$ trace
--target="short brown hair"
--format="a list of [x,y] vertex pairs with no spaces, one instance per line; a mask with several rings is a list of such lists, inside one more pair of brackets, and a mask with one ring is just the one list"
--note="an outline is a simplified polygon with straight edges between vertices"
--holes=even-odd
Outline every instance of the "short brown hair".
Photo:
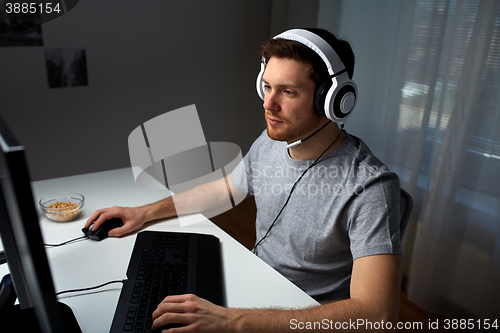
[[[284,58],[293,59],[304,63],[308,63],[312,64],[312,70],[309,77],[314,81],[317,87],[324,82],[329,79],[329,74],[326,66],[324,62],[317,53],[300,42],[280,38],[267,40],[261,47],[259,53],[260,60],[267,63],[271,57]],[[349,76],[352,79],[354,68],[354,55],[350,45],[347,41],[337,39],[334,35],[327,31],[322,29],[305,29],[316,34],[325,40],[335,51],[345,66]]]

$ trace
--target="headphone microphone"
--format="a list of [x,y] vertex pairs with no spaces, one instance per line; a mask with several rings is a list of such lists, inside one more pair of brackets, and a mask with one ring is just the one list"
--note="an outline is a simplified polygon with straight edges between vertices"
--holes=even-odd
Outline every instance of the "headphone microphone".
[[287,149],[298,145],[304,142],[319,132],[323,129],[329,124],[332,122],[330,121],[327,122],[327,123],[323,125],[323,126],[307,137],[305,139],[299,140],[287,145],[286,148]]
[[[331,78],[320,84],[315,93],[314,100],[314,108],[319,115],[324,116],[332,121],[340,124],[344,124],[354,108],[357,100],[357,86],[350,78],[343,63],[331,45],[326,42],[323,38],[312,32],[304,29],[292,29],[277,35],[272,39],[283,39],[296,41],[306,46],[318,54],[325,64]],[[264,84],[262,79],[266,66],[265,59],[262,59],[261,65],[261,69],[257,78],[256,86],[258,95],[264,100],[265,94]],[[293,144],[301,144],[295,142]]]

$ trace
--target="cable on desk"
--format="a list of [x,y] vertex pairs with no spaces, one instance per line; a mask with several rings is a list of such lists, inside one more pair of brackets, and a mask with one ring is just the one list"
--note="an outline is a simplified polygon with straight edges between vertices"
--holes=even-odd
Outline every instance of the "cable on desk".
[[76,292],[78,292],[92,290],[100,288],[110,284],[117,283],[123,283],[127,280],[113,280],[115,281],[110,281],[97,286],[85,288],[77,289],[62,291],[56,293],[57,296],[65,293]]
[[[86,235],[70,240],[69,240],[59,244],[44,244],[44,246],[49,247],[56,247],[64,245],[69,243],[74,242],[81,239],[86,239],[90,238]],[[7,262],[5,253],[4,251],[0,251],[0,265],[1,265]]]
[[74,242],[81,239],[86,239],[90,238],[86,235],[73,239],[69,240],[62,243],[56,244],[44,244],[45,246],[50,247],[56,247],[64,245],[69,243]]

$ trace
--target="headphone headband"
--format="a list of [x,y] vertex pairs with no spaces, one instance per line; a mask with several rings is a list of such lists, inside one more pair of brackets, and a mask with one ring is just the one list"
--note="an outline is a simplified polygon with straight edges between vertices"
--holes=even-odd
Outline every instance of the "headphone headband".
[[273,37],[273,39],[284,39],[296,41],[306,46],[314,51],[319,55],[324,62],[327,67],[328,71],[330,75],[334,75],[345,68],[344,65],[332,47],[323,39],[317,35],[307,30],[299,29],[293,29],[284,32]]

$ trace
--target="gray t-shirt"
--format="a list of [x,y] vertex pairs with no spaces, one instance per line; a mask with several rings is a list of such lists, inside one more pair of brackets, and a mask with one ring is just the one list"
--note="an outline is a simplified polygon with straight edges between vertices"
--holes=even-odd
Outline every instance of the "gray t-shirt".
[[[267,236],[257,248],[258,256],[299,287],[320,302],[349,298],[349,291],[353,260],[365,256],[380,254],[402,254],[399,226],[400,222],[399,213],[400,187],[398,176],[387,169],[370,151],[366,144],[358,138],[348,135],[339,147],[332,153],[321,158],[319,163],[308,170],[297,185],[280,217]],[[273,141],[265,130],[254,143],[248,153],[232,173],[232,182],[236,188],[243,189],[246,180],[249,194],[254,195],[257,208],[256,229],[257,242],[262,239],[288,198],[292,186],[313,161],[296,161],[289,156],[285,142]]]

